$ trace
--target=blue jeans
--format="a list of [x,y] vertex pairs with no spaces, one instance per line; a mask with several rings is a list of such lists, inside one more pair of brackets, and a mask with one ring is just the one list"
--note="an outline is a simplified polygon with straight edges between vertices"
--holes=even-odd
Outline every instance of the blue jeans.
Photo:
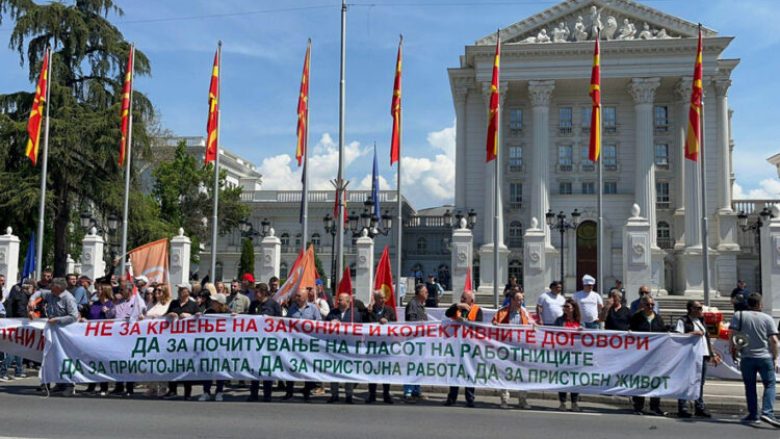
[[583,327],[587,329],[599,329],[599,322],[595,321],[593,322],[586,322],[582,324]]
[[0,364],[0,376],[6,375],[11,366],[12,362],[15,362],[15,375],[18,377],[24,373],[23,368],[22,358],[19,356],[12,356],[8,354],[4,354],[4,360]]
[[764,388],[761,414],[774,417],[774,412],[773,405],[775,398],[775,374],[773,360],[770,358],[741,358],[740,367],[744,383],[749,417],[753,419],[758,419],[757,406],[756,373],[760,375]]
[[419,385],[405,385],[403,386],[404,396],[420,396],[421,394],[421,386]]

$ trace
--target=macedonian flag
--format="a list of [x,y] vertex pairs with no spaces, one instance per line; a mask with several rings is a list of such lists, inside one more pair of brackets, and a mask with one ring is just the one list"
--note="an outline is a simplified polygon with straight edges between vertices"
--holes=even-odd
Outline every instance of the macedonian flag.
[[499,97],[498,89],[499,85],[500,59],[500,32],[498,32],[495,52],[494,63],[492,72],[491,91],[489,105],[487,140],[486,148],[487,150],[486,162],[489,162],[497,158],[499,146],[498,143],[499,138],[498,133],[500,120]]
[[121,125],[120,123],[121,134],[118,165],[122,166],[124,165],[128,142],[130,123],[130,113],[132,109],[132,97],[134,61],[135,48],[131,44],[126,70],[122,94],[121,109]]
[[[394,293],[392,273],[389,252],[389,247],[386,245],[378,263],[374,285],[374,291],[380,291],[383,293],[385,301],[390,306],[395,306],[396,303]],[[371,303],[373,303],[373,294],[371,297]]]
[[209,90],[209,108],[207,124],[207,137],[205,155],[205,163],[207,164],[217,159],[218,145],[219,104],[219,72],[221,48],[221,43],[215,54]]
[[309,74],[310,62],[311,40],[309,39],[305,57],[301,82],[297,113],[298,120],[297,125],[297,138],[296,157],[299,167],[302,163],[306,152],[308,136],[307,135],[308,131],[309,93]]
[[393,121],[390,150],[390,162],[391,166],[400,159],[402,109],[401,105],[402,85],[402,53],[403,37],[401,35],[398,48],[394,82],[393,93],[391,104],[391,114]]
[[589,95],[590,94],[592,101],[592,106],[590,130],[589,155],[589,160],[594,162],[598,160],[600,156],[601,146],[601,105],[600,84],[601,80],[600,63],[600,53],[599,32],[596,37],[595,44],[592,70]]
[[31,111],[28,122],[27,131],[29,135],[29,139],[26,146],[26,155],[32,162],[33,166],[36,166],[39,149],[39,144],[44,111],[44,106],[49,104],[46,101],[48,96],[47,92],[49,84],[49,73],[50,49],[47,49],[44,56]]
[[698,161],[699,154],[701,143],[701,121],[703,90],[702,81],[703,77],[702,34],[701,25],[699,28],[697,53],[694,68],[691,98],[690,103],[689,116],[686,140],[685,145],[685,158],[694,161]]

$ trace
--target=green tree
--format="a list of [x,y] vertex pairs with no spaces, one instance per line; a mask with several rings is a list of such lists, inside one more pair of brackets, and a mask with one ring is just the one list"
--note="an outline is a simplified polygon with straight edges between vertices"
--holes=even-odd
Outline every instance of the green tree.
[[253,242],[251,238],[244,238],[243,241],[238,270],[239,275],[241,276],[245,273],[254,273],[254,247]]
[[[193,247],[198,248],[200,242],[210,241],[209,226],[213,213],[213,185],[214,169],[212,165],[205,167],[192,155],[187,153],[185,141],[178,144],[172,160],[158,165],[153,172],[155,181],[152,194],[159,206],[159,218],[172,226],[176,231],[180,226],[193,241]],[[249,207],[241,203],[241,188],[228,186],[226,182],[227,173],[223,170],[220,174],[220,188],[218,217],[219,233],[223,234],[235,229],[241,221],[249,216]]]
[[[72,0],[39,4],[31,0],[0,0],[0,24],[9,19],[13,21],[9,45],[19,53],[21,67],[27,66],[30,82],[36,81],[47,45],[53,49],[52,65],[50,110],[50,125],[46,215],[46,262],[53,260],[55,274],[63,275],[70,241],[74,241],[78,224],[73,224],[73,211],[86,204],[94,206],[99,213],[121,213],[123,188],[121,168],[117,165],[119,134],[119,105],[124,67],[130,46],[121,33],[108,19],[109,14],[122,15],[122,10],[111,0]],[[24,154],[27,139],[26,124],[33,98],[34,86],[28,90],[0,95],[0,182],[0,224],[8,224],[25,237],[36,228],[41,168],[32,166]],[[150,137],[146,124],[153,116],[153,107],[146,97],[136,90],[134,94],[133,154],[138,157],[148,152]],[[134,192],[130,198],[135,202],[128,227],[142,233],[133,235],[136,242],[144,237],[158,237],[170,229],[157,221],[138,223],[138,217],[147,218],[155,212],[141,210],[150,206],[149,200]],[[141,51],[136,51],[135,75],[150,74],[149,61]]]

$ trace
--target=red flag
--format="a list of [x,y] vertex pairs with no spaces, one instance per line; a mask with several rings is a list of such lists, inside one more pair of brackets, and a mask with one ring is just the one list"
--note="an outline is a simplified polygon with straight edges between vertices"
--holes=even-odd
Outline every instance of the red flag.
[[689,116],[686,141],[685,146],[685,158],[697,162],[701,144],[701,115],[702,109],[703,87],[702,83],[703,77],[702,35],[701,26],[699,28],[697,54],[694,68],[692,88],[690,103]]
[[595,43],[593,63],[589,94],[592,99],[591,125],[590,132],[589,155],[589,160],[594,162],[598,160],[600,156],[601,144],[601,105],[600,84],[601,80],[600,63],[600,50],[599,35],[598,31]]
[[487,146],[486,144],[487,153],[486,162],[489,162],[497,158],[499,145],[498,144],[499,116],[500,112],[499,105],[499,95],[498,90],[499,84],[500,62],[500,47],[501,43],[500,36],[500,32],[497,32],[497,38],[492,76],[490,97],[487,136]]
[[464,286],[464,291],[472,291],[473,289],[472,274],[472,268],[470,265],[467,270]]
[[207,124],[207,137],[205,155],[205,164],[208,164],[216,159],[218,152],[218,140],[217,138],[219,118],[219,82],[220,48],[215,54],[209,90],[209,108]]
[[342,293],[346,293],[352,296],[352,292],[351,273],[349,267],[345,267],[345,270],[342,277],[339,282],[337,290],[336,295],[337,296]]
[[308,102],[309,96],[309,72],[310,62],[311,40],[309,39],[303,68],[297,112],[298,121],[297,126],[297,137],[296,158],[299,166],[301,166],[304,156],[306,152],[308,136],[308,116],[309,106]]
[[[385,302],[394,307],[396,303],[394,293],[392,273],[389,252],[389,247],[386,245],[380,258],[377,268],[374,286],[374,291],[380,291],[384,294]],[[373,302],[373,294],[371,297],[371,302]]]
[[26,156],[32,161],[32,165],[35,166],[37,162],[42,121],[43,121],[44,105],[49,105],[46,101],[47,97],[50,54],[50,49],[47,48],[44,56],[31,111],[28,122],[27,131],[29,135],[29,139],[26,146]]
[[400,159],[401,116],[402,116],[401,102],[402,82],[402,51],[403,37],[401,35],[398,48],[396,67],[391,108],[391,115],[393,119],[393,123],[390,149],[391,153],[390,158],[391,166]]
[[120,123],[121,134],[118,165],[124,167],[125,157],[127,146],[129,129],[131,106],[131,99],[134,68],[134,55],[135,47],[131,45],[127,64],[125,77],[122,94],[121,107],[121,125]]

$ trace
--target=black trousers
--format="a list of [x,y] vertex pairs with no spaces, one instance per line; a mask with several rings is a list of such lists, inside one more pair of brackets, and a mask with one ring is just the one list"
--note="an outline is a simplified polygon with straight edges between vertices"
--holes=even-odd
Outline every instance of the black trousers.
[[[185,398],[190,398],[192,393],[192,388],[193,382],[182,382],[184,389],[184,394]],[[170,393],[176,394],[178,387],[179,382],[169,382],[168,387]]]
[[[475,387],[465,387],[465,397],[467,402],[474,402],[475,396]],[[448,396],[448,400],[455,401],[457,400],[458,393],[460,388],[452,385],[449,390]]]
[[[565,403],[567,398],[567,393],[565,392],[559,392],[558,395],[559,396],[559,400],[561,403]],[[577,402],[578,404],[579,397],[579,393],[571,393],[571,402],[576,404]]]
[[[634,409],[636,411],[643,411],[645,404],[645,397],[637,396],[632,397]],[[660,410],[660,398],[656,397],[650,397],[650,409],[655,411]]]
[[[303,390],[303,395],[305,399],[309,398],[312,390],[316,387],[316,383],[306,381],[308,382],[304,382]],[[294,392],[294,388],[295,382],[293,381],[286,381],[286,396],[292,396]]]
[[[262,381],[263,385],[263,399],[270,399],[272,395],[273,385],[273,381],[267,380]],[[260,381],[252,381],[250,384],[250,396],[257,397],[259,392],[259,387]]]
[[[368,385],[369,395],[369,400],[375,401],[376,399],[376,394],[378,386],[378,384],[374,383],[372,383]],[[383,390],[383,397],[387,397],[390,396],[390,384],[382,384]]]

